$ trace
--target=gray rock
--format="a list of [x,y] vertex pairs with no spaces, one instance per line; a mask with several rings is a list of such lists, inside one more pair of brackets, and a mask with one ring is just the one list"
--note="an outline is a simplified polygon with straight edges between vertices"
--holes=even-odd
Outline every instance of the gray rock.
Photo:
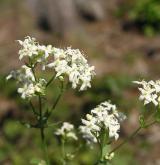
[[78,14],[85,17],[82,17],[93,21],[97,20],[101,20],[105,18],[105,14],[102,3],[102,0],[27,0],[29,8],[33,14],[35,21],[39,26],[45,30],[50,30],[54,32],[62,35],[66,35],[68,33],[76,31],[80,29],[80,23]]
[[33,14],[35,19],[40,26],[41,27],[45,30],[51,30],[56,33],[64,34],[67,32],[72,31],[76,27],[78,23],[77,18],[77,14],[76,9],[74,4],[74,0],[28,0],[29,7],[31,10]]
[[87,18],[93,20],[103,20],[105,17],[105,9],[104,11],[102,0],[76,0],[76,2],[77,8],[82,16],[84,16],[84,18]]

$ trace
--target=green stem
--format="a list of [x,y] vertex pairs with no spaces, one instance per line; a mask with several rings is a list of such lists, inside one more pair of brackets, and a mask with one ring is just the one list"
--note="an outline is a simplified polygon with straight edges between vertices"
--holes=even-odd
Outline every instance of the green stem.
[[139,127],[129,136],[121,143],[109,152],[109,154],[110,154],[114,152],[124,145],[125,144],[131,139],[135,136],[136,136],[138,132],[143,128],[141,127]]
[[53,111],[56,107],[64,92],[64,86],[62,81],[62,84],[61,91],[56,100],[52,106],[49,112],[48,111],[47,119],[48,121],[48,119],[51,115]]
[[55,78],[55,76],[54,74],[48,82],[47,81],[46,87],[48,87],[52,82]]
[[100,141],[99,139],[96,135],[96,138],[100,149],[100,153],[99,160],[94,164],[97,165],[107,165],[107,160],[104,160],[105,152],[106,147],[105,149],[108,140],[108,136],[106,135],[108,135],[108,131],[104,130],[103,133],[102,139]]
[[34,106],[31,100],[30,99],[29,103],[32,109],[33,113],[37,116],[39,115],[36,111]]
[[154,121],[150,123],[145,125],[145,127],[142,127],[140,126],[129,136],[121,143],[110,151],[109,154],[110,154],[116,151],[124,145],[131,139],[137,135],[141,130],[142,129],[148,128],[149,127],[156,123],[156,121]]
[[58,103],[63,93],[61,92],[57,98],[51,109],[51,112],[54,110]]
[[44,154],[47,165],[50,165],[49,158],[48,154],[47,147],[46,143],[45,138],[44,128],[40,128],[41,137],[42,143],[42,147]]
[[61,145],[62,149],[61,147],[62,151],[62,164],[65,165],[66,165],[66,160],[65,147],[65,139],[63,137],[61,141],[62,145],[61,143],[62,147]]
[[39,118],[40,126],[40,132],[42,143],[42,147],[45,157],[45,158],[47,165],[50,165],[49,159],[48,155],[46,142],[45,139],[45,128],[43,124],[43,120],[42,105],[42,100],[40,95],[39,97],[39,110],[40,120]]
[[148,124],[146,124],[145,128],[147,128],[157,123],[157,121],[154,121]]
[[31,69],[35,79],[36,82],[37,80],[37,78],[35,72],[35,67],[31,67]]
[[[40,136],[41,134],[42,147],[45,157],[45,158],[47,165],[50,165],[49,159],[48,155],[46,142],[45,139],[45,129],[43,121],[42,105],[42,99],[40,95],[38,96],[39,104],[39,114],[36,112],[34,107],[31,101],[30,100],[30,104],[32,108],[33,113],[37,116],[39,116],[38,123],[39,121]],[[31,63],[31,69],[35,79],[36,82],[37,80],[37,78],[35,72],[36,63],[34,67],[32,65],[32,61]]]

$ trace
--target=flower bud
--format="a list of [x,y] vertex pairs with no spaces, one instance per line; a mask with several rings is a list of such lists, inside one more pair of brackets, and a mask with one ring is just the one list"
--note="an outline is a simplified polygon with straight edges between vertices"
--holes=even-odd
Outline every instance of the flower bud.
[[59,76],[59,80],[63,82],[64,81],[64,77],[63,76]]
[[112,160],[114,156],[114,152],[110,153],[112,154],[107,153],[105,156],[105,159],[108,160]]
[[92,115],[88,114],[86,116],[87,120],[91,120],[92,119]]

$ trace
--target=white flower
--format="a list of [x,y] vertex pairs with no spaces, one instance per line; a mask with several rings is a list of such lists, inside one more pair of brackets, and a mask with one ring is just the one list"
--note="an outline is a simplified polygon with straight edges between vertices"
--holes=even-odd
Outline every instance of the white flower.
[[147,81],[134,81],[134,83],[135,83],[142,86],[143,87],[138,88],[141,93],[140,97],[138,98],[143,101],[144,101],[144,105],[151,103],[153,103],[156,107],[159,103],[160,104],[158,99],[160,95],[160,80],[154,81],[150,80],[152,81],[145,82]]
[[47,46],[41,45],[37,42],[35,38],[32,38],[28,36],[29,37],[26,37],[24,41],[18,40],[18,41],[21,46],[21,50],[20,48],[18,55],[19,53],[19,58],[20,60],[24,58],[24,57],[28,57],[30,62],[31,62],[33,66],[34,65],[37,63],[41,63],[42,67],[42,68],[44,71],[47,64],[48,64],[48,60],[49,56],[53,54],[54,48],[50,45]]
[[116,141],[120,135],[118,133],[120,129],[120,121],[123,121],[125,118],[125,116],[121,113],[118,112],[115,105],[113,105],[109,102],[107,102],[107,101],[102,103],[92,110],[91,109],[91,113],[86,115],[87,120],[82,119],[82,126],[80,126],[80,131],[83,135],[83,136],[87,141],[96,143],[98,138],[101,133],[102,129],[104,129],[109,132],[108,133],[110,138],[115,138]]
[[42,45],[38,45],[38,49],[39,55],[36,61],[37,62],[41,63],[42,67],[42,70],[45,70],[47,63],[48,65],[48,60],[49,56],[53,54],[53,47],[50,45],[46,46]]
[[33,84],[28,84],[30,85],[24,84],[24,85],[22,88],[18,88],[18,93],[20,93],[22,98],[24,99],[33,97],[35,93]]
[[20,93],[22,98],[24,99],[29,98],[29,99],[37,95],[37,94],[44,95],[45,90],[45,86],[46,82],[44,79],[40,79],[39,82],[29,83],[31,84],[24,83],[24,85],[20,88],[18,88],[18,93]]
[[55,48],[53,48],[54,58],[55,60],[60,59],[62,59],[66,57],[65,52],[65,50],[63,49],[53,47]]
[[52,45],[45,46],[43,45],[38,45],[38,51],[43,53],[45,55],[43,56],[45,59],[49,57],[49,55],[53,53],[53,49]]
[[91,86],[90,82],[91,82],[93,76],[95,75],[94,68],[93,66],[89,66],[89,65],[83,55],[79,50],[80,49],[75,49],[67,48],[66,50],[55,48],[54,49],[54,58],[53,62],[49,63],[48,66],[50,68],[54,68],[56,72],[56,77],[63,76],[67,75],[69,80],[72,84],[72,88],[76,89],[79,85],[80,86],[80,90],[84,90]]
[[25,65],[23,65],[19,70],[15,71],[11,71],[11,73],[7,76],[7,80],[11,78],[12,78],[16,79],[17,83],[21,86],[18,89],[18,93],[20,93],[22,98],[24,99],[28,98],[29,99],[37,95],[38,94],[44,95],[45,91],[46,80],[45,82],[45,80],[40,78],[40,79],[36,81],[34,75],[32,71],[32,69]]
[[30,98],[34,96],[38,93],[39,94],[44,94],[45,84],[46,83],[38,82],[41,80],[34,80],[36,79],[34,74],[33,71],[38,64],[42,67],[42,71],[46,69],[46,67],[52,68],[56,75],[56,78],[59,78],[60,80],[64,80],[67,75],[68,77],[68,81],[72,83],[72,88],[79,88],[80,90],[84,90],[91,86],[91,81],[94,75],[95,75],[94,71],[94,67],[88,65],[87,61],[81,52],[77,49],[73,49],[69,48],[65,49],[61,49],[50,46],[52,45],[44,46],[46,45],[41,45],[37,42],[35,38],[32,38],[28,36],[26,37],[25,37],[24,41],[18,40],[19,43],[21,47],[18,53],[19,54],[19,58],[20,60],[25,59],[25,61],[26,65],[24,65],[19,69],[17,71],[13,71],[7,76],[7,80],[12,78],[16,79],[20,86],[18,90],[18,94],[19,92],[23,98]]
[[67,122],[66,123],[65,121],[60,129],[56,129],[58,130],[55,132],[56,135],[61,136],[65,138],[70,138],[76,140],[78,139],[74,131],[74,125],[71,124]]
[[32,37],[26,36],[24,41],[18,40],[19,44],[23,47],[19,50],[19,58],[20,60],[26,56],[31,57],[36,56],[34,55],[38,55],[37,45],[36,40],[35,38],[30,38]]
[[86,125],[81,125],[79,128],[81,133],[83,134],[83,138],[86,139],[88,144],[90,144],[92,142],[93,143],[97,143],[97,138],[91,133],[91,129],[85,126]]
[[20,69],[15,71],[11,71],[11,72],[7,77],[6,79],[8,80],[12,78],[18,80],[16,81],[20,84],[29,84],[33,82],[35,82],[35,78],[31,69],[32,68],[27,67],[29,66],[23,65]]
[[23,65],[19,70],[15,71],[11,71],[11,72],[7,77],[6,79],[8,80],[12,78],[17,80],[18,83],[29,83],[35,81],[35,78],[32,72],[31,68],[27,67],[29,66]]

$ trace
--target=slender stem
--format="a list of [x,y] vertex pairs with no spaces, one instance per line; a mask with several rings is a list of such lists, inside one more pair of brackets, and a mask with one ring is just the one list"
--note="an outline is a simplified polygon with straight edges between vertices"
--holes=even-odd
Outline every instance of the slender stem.
[[110,154],[116,151],[125,144],[131,139],[139,133],[141,129],[144,129],[149,127],[156,123],[156,121],[154,121],[150,123],[145,125],[145,127],[142,127],[140,126],[129,136],[121,143],[110,151],[109,154]]
[[107,134],[109,133],[105,131],[104,134],[102,141],[102,148],[101,146],[102,152],[101,151],[102,156],[101,154],[101,160],[104,161],[104,156],[105,152],[104,154],[104,149],[106,142],[107,140],[108,142]]
[[64,86],[62,81],[61,93],[60,91],[60,93],[52,106],[51,109],[48,114],[47,119],[48,121],[48,119],[51,115],[53,111],[56,107],[64,92]]
[[31,107],[33,112],[35,115],[39,115],[36,111],[34,106],[31,100],[30,99],[29,103]]
[[45,158],[47,165],[50,165],[49,158],[48,154],[47,147],[46,143],[45,138],[44,128],[42,126],[40,129],[42,143],[42,147],[45,157]]
[[66,160],[65,147],[65,139],[63,137],[61,141],[62,145],[61,143],[62,147],[61,145],[62,149],[61,147],[62,151],[62,164],[65,165],[66,165]]
[[126,143],[135,136],[136,136],[138,132],[143,128],[141,127],[139,127],[129,136],[121,143],[108,153],[110,154],[114,152],[124,145]]
[[101,140],[99,140],[99,138],[95,135],[96,138],[100,149],[100,153],[99,160],[94,164],[97,165],[107,165],[107,160],[104,160],[104,156],[105,156],[104,150],[106,145],[106,143],[108,140],[107,136],[108,132],[107,133],[105,129],[103,132],[103,136]]
[[[39,115],[40,115],[40,122],[42,122],[42,117],[44,116],[42,115],[42,99],[41,99],[41,96],[39,95],[38,99],[39,99]],[[41,124],[42,124],[42,123]]]
[[145,128],[147,128],[151,126],[152,126],[152,125],[157,123],[157,121],[154,121],[148,124],[146,124]]
[[42,143],[42,147],[45,157],[47,165],[50,165],[49,159],[47,151],[47,147],[45,139],[45,128],[43,124],[43,120],[42,105],[42,100],[40,95],[39,98],[39,110],[40,120],[39,118],[40,126],[40,132]]
[[47,81],[46,87],[48,87],[52,82],[55,78],[55,76],[54,74],[48,82]]
[[63,93],[61,92],[57,98],[51,109],[51,111],[53,111],[57,105]]
[[[45,139],[45,129],[43,121],[43,117],[42,106],[42,99],[40,95],[38,96],[39,106],[39,114],[36,112],[34,107],[31,101],[30,100],[30,104],[32,108],[33,113],[38,116],[39,116],[38,123],[39,121],[40,136],[41,134],[42,147],[45,157],[45,158],[47,165],[51,165],[50,164],[48,155],[46,142]],[[34,67],[32,66],[32,62],[31,64],[31,69],[35,79],[35,81],[37,81],[36,72],[35,74],[35,69],[36,63]]]
[[37,78],[35,72],[35,67],[31,67],[31,69],[35,79],[36,82],[37,80]]

